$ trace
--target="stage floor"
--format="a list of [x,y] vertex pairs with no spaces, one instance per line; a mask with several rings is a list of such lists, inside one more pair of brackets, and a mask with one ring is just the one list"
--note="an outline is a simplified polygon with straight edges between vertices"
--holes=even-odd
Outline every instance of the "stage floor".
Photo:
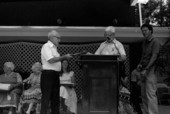
[[[169,114],[170,110],[170,105],[159,105],[159,114]],[[78,105],[78,114],[83,114],[83,109],[81,108],[82,107]],[[4,114],[8,114],[5,110],[4,113]]]
[[158,108],[159,111],[159,114],[169,114],[170,112],[170,105],[160,105],[158,106],[159,110]]
[[159,105],[159,114],[169,114],[170,112],[170,105],[165,106],[161,105]]

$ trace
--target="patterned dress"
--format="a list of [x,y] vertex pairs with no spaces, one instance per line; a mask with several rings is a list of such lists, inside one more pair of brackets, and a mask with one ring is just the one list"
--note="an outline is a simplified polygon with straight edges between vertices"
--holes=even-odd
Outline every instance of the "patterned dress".
[[[18,105],[21,93],[22,93],[22,91],[20,87],[17,87],[12,90],[10,91],[0,91],[0,107],[4,107],[2,108],[9,107],[15,107],[15,109]],[[14,85],[18,83],[21,83],[22,82],[22,78],[19,73],[13,72],[12,72],[8,75],[4,74],[0,75],[0,83],[4,83]]]
[[[66,105],[68,110],[73,113],[77,114],[77,98],[76,93],[73,87],[63,86],[61,85],[60,88],[60,97],[64,98],[65,100],[65,105]],[[72,83],[71,79],[74,74],[74,72],[72,71],[68,73],[63,73],[61,77],[60,78],[60,82],[61,84],[64,83]]]
[[41,97],[42,93],[41,95],[40,82],[40,76],[42,75],[36,75],[32,73],[27,79],[28,81],[31,85],[32,86],[28,89],[23,91],[23,93],[21,99],[21,103],[40,103]]
[[129,90],[123,86],[120,86],[119,95],[118,110],[118,114],[136,114],[136,111],[135,113],[134,109],[130,103],[130,94],[131,94]]

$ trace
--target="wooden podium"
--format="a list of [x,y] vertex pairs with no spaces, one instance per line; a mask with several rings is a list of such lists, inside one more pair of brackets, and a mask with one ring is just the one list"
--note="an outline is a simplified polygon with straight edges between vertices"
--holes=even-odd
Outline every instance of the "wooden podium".
[[119,67],[119,63],[117,60],[117,55],[114,56],[110,55],[81,55],[80,60],[79,60],[82,66],[83,72],[83,89],[82,102],[83,114],[117,114],[118,112],[118,83]]

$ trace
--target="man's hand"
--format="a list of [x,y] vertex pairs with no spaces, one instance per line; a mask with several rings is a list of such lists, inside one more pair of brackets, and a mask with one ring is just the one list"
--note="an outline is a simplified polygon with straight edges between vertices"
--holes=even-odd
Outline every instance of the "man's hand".
[[126,59],[126,55],[120,55],[120,58],[119,56],[118,61],[125,61]]
[[139,64],[136,69],[136,70],[140,72],[141,70],[142,72],[142,68],[143,69],[141,64]]
[[147,70],[142,70],[141,73],[141,80],[142,82],[145,81],[147,72]]
[[146,76],[147,70],[143,70],[141,73],[142,76]]
[[88,52],[87,51],[86,55],[94,55],[92,53]]
[[67,55],[64,55],[67,60],[68,58],[68,60],[72,58],[74,58],[69,54],[65,54]]

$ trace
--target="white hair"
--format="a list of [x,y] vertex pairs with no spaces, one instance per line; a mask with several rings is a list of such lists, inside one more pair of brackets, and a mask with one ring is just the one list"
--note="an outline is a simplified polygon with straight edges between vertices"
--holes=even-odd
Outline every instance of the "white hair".
[[59,37],[60,37],[60,35],[57,31],[53,30],[48,33],[48,38],[50,38],[54,36]]
[[106,32],[110,32],[115,33],[116,29],[115,31],[115,27],[111,26],[107,27],[105,30]]
[[40,69],[41,71],[42,67],[42,66],[40,62],[37,62],[33,64],[31,69],[34,70],[36,68]]
[[15,66],[13,62],[5,62],[4,65],[5,66],[9,68],[13,71],[15,68]]

